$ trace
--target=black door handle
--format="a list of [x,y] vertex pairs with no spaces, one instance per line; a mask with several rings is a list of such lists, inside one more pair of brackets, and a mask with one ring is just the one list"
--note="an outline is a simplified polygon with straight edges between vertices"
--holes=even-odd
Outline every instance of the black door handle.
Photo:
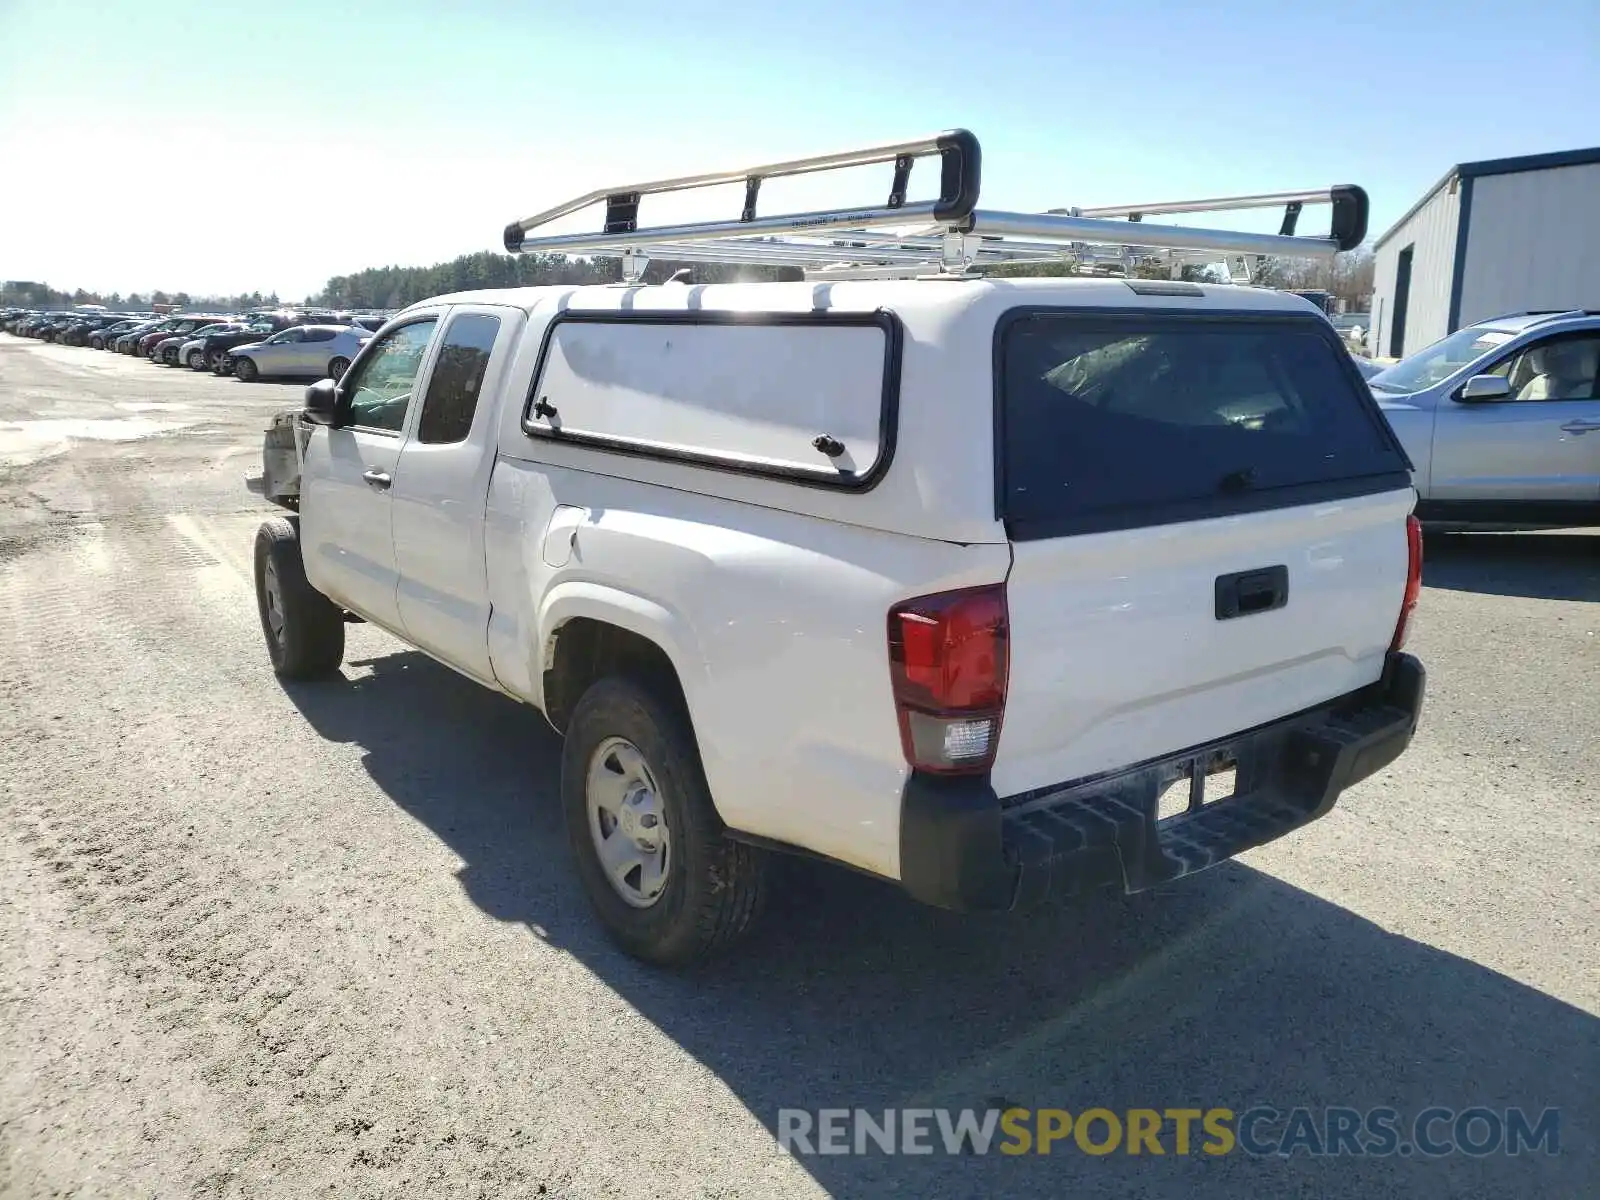
[[1220,621],[1282,608],[1286,605],[1289,592],[1287,568],[1284,564],[1216,577],[1215,583],[1215,617]]
[[391,475],[381,470],[373,469],[364,473],[362,477],[369,485],[379,490],[388,490],[392,483]]

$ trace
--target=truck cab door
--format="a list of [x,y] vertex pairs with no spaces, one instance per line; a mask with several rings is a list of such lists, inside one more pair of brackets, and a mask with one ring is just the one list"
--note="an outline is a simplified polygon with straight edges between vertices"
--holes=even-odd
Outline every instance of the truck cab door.
[[420,403],[408,428],[392,492],[394,537],[399,578],[398,609],[410,641],[492,686],[495,678],[488,651],[487,631],[490,612],[485,553],[485,504],[498,433],[496,398],[524,318],[521,311],[467,304],[452,309],[443,328]]
[[437,328],[439,313],[421,314],[371,343],[341,381],[335,426],[314,432],[304,454],[301,489],[301,538],[307,578],[319,591],[368,620],[398,633],[403,630],[397,599],[398,577],[392,523],[392,495],[407,418]]

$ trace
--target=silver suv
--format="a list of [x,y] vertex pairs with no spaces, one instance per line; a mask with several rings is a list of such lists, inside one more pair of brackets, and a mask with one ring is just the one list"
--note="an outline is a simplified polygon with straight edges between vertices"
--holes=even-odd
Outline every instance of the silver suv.
[[1561,526],[1600,525],[1600,310],[1514,313],[1462,328],[1367,380],[1413,463],[1421,519],[1452,523]]

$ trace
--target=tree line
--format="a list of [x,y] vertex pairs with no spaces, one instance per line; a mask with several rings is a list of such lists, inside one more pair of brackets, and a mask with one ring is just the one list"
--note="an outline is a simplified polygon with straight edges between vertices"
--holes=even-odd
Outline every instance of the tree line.
[[182,308],[198,308],[230,313],[251,308],[271,307],[283,303],[275,292],[264,294],[258,291],[234,295],[194,295],[181,291],[170,293],[159,289],[148,293],[133,292],[126,295],[117,292],[103,293],[80,288],[72,291],[56,289],[43,282],[13,280],[0,283],[0,307],[12,306],[33,309],[66,309],[77,305],[98,304],[113,310],[141,310],[157,305],[175,305]]
[[[620,261],[612,257],[571,258],[557,254],[509,255],[482,251],[430,266],[384,266],[330,278],[322,290],[306,298],[307,304],[343,309],[397,309],[434,296],[469,290],[551,284],[575,285],[616,282],[620,277]],[[199,296],[183,292],[104,294],[79,289],[69,293],[38,282],[12,281],[0,285],[0,304],[32,308],[63,308],[78,304],[102,304],[114,309],[166,304],[231,312],[280,304],[277,293]],[[1266,287],[1325,290],[1344,300],[1346,309],[1357,309],[1369,301],[1373,286],[1373,259],[1365,246],[1325,262],[1267,258],[1258,265],[1255,282]],[[644,281],[659,284],[686,267],[695,283],[801,279],[798,268],[682,263],[652,259]],[[998,277],[1075,275],[1070,264],[1058,263],[1007,263],[985,269]],[[1185,266],[1183,279],[1223,279],[1216,268]],[[1165,277],[1165,268],[1137,272]]]
[[[308,299],[310,303],[337,308],[397,309],[434,296],[469,290],[553,284],[581,285],[615,282],[621,278],[621,262],[614,257],[572,258],[557,254],[508,255],[481,251],[427,267],[385,266],[331,278],[322,290]],[[643,277],[646,283],[664,282],[680,269],[689,268],[696,283],[801,279],[799,269],[715,264],[688,264],[652,259]]]

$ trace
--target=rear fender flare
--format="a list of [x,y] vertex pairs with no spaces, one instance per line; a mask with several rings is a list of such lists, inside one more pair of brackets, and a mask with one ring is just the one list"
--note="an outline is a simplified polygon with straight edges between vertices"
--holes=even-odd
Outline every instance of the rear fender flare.
[[[691,624],[683,615],[656,601],[601,582],[569,581],[556,584],[541,598],[536,612],[537,654],[530,673],[541,711],[545,710],[544,673],[553,666],[557,636],[562,625],[576,618],[588,618],[625,629],[657,645],[665,653],[677,675],[693,720],[699,710],[708,679],[703,650]],[[705,750],[704,729],[696,721],[696,732]]]

